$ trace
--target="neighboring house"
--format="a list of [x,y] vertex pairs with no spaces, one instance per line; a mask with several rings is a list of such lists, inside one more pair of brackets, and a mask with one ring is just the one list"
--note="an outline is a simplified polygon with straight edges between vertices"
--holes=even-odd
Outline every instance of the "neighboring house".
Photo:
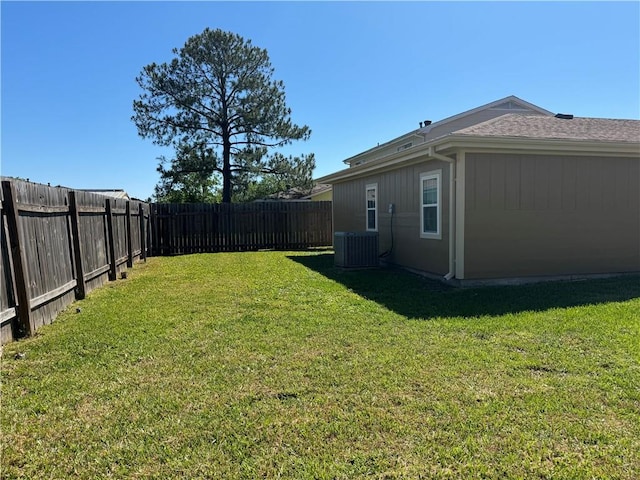
[[91,193],[98,194],[118,199],[130,200],[131,199],[127,192],[121,189],[77,189],[77,190],[86,192]]
[[640,272],[640,120],[588,119],[553,113],[512,96],[434,123],[425,122],[415,131],[345,160],[349,168],[317,180],[322,183],[332,184],[334,231],[376,231],[379,236],[379,250],[386,262],[465,284],[486,281],[525,279],[633,272]]
[[332,194],[331,196],[332,189],[331,185],[323,184],[315,184],[311,190],[294,187],[284,191],[269,195],[265,200],[285,200],[308,201],[331,201]]
[[308,197],[312,201],[332,201],[332,186],[328,184],[318,184],[314,186],[314,187]]

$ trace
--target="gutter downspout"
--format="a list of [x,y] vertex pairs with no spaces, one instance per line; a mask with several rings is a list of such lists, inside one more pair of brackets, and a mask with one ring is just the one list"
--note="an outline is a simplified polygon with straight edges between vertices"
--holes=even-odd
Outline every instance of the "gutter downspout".
[[456,192],[455,182],[456,172],[456,160],[436,152],[434,146],[429,146],[428,155],[433,158],[443,161],[449,164],[449,172],[450,176],[449,180],[449,271],[443,278],[448,281],[455,277],[455,237],[456,233],[455,224]]

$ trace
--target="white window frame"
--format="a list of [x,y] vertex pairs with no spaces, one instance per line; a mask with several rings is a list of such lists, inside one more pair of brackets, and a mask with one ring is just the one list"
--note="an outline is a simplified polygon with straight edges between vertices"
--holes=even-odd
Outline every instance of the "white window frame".
[[[442,240],[442,169],[438,170],[421,173],[420,175],[419,192],[420,197],[419,201],[420,211],[420,238]],[[423,191],[424,187],[424,181],[433,179],[436,179],[437,189],[436,217],[436,232],[425,232],[424,217],[424,207],[429,206],[435,206],[432,204],[424,204],[424,195]]]
[[[378,186],[377,182],[372,184],[367,184],[365,188],[365,223],[366,231],[378,231],[378,203],[379,205],[378,196]],[[370,190],[374,190],[374,195],[375,203],[374,208],[370,208],[368,204],[368,194]],[[374,214],[375,220],[375,228],[369,228],[369,211],[372,210],[376,213]]]

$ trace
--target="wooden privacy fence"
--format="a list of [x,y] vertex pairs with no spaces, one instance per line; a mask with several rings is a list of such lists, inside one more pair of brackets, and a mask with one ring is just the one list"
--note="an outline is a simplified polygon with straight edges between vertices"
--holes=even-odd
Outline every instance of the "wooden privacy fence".
[[1,225],[2,229],[0,275],[0,333],[3,344],[17,337],[32,334],[41,326],[52,322],[56,315],[75,299],[81,299],[90,291],[110,280],[115,280],[120,271],[132,266],[135,259],[146,259],[149,242],[150,205],[142,202],[111,198],[92,193],[19,181],[2,179]]
[[136,259],[144,260],[148,254],[163,255],[267,249],[297,249],[332,245],[332,202],[259,202],[247,204],[153,204],[109,197],[93,193],[3,178],[1,191],[0,338],[2,344],[25,335],[32,335],[42,325],[51,323],[62,309],[109,280],[115,280],[121,271],[131,267]]
[[300,249],[314,247],[328,246],[332,244],[332,202],[297,202],[293,201],[281,202],[274,201],[239,204],[152,204],[153,255],[173,255],[208,252],[237,251],[265,249]]

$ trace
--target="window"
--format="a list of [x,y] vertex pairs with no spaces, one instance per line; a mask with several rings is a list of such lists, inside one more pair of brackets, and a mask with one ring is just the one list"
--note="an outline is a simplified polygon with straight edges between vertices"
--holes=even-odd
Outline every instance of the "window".
[[377,221],[378,217],[377,212],[377,184],[371,184],[366,186],[366,231],[377,231]]
[[438,171],[425,173],[420,176],[421,212],[421,238],[441,239],[441,170]]

